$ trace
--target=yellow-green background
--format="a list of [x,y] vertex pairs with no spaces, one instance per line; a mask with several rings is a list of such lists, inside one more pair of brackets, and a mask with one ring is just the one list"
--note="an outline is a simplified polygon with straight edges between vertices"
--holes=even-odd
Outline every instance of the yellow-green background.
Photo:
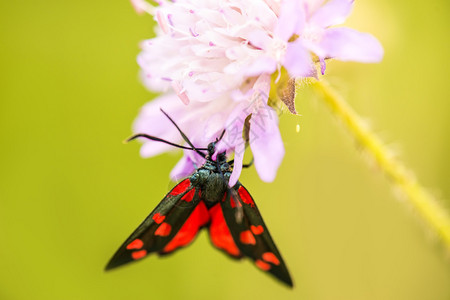
[[[138,82],[135,59],[139,41],[151,35],[152,23],[150,16],[136,16],[127,0],[117,1],[5,1],[0,2],[0,139],[0,299],[339,299],[450,299],[450,263],[447,252],[413,212],[395,198],[392,186],[374,166],[367,163],[350,137],[322,103],[306,89],[296,106],[302,117],[282,116],[280,125],[286,149],[286,155],[275,183],[261,183],[254,169],[246,170],[240,178],[255,198],[295,280],[296,287],[291,291],[256,269],[249,261],[234,262],[213,248],[204,233],[188,248],[166,258],[151,257],[139,263],[108,273],[103,272],[104,265],[120,244],[161,199],[170,184],[167,176],[181,153],[167,154],[144,161],[138,156],[138,143],[123,145],[121,141],[131,133],[130,126],[140,107],[152,97]],[[445,0],[423,1],[356,1],[356,9],[347,24],[376,35],[386,48],[383,63],[376,65],[330,62],[327,77],[361,115],[368,117],[376,130],[416,172],[419,179],[447,204],[450,197],[449,80],[449,2]],[[296,123],[301,125],[300,133],[295,132]]]

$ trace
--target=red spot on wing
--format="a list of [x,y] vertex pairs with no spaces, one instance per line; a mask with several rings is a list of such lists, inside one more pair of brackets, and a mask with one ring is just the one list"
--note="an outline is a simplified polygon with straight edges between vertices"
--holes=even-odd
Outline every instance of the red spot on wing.
[[138,239],[135,239],[135,240],[128,244],[126,247],[127,250],[138,249],[142,248],[144,244],[142,240]]
[[250,228],[253,233],[253,234],[258,235],[263,233],[264,232],[264,228],[260,225],[257,226],[251,225]]
[[166,245],[162,251],[163,253],[167,253],[175,250],[180,247],[185,246],[191,242],[197,234],[200,228],[209,222],[209,214],[205,204],[202,200],[194,210],[180,229],[171,241]]
[[211,222],[209,228],[210,237],[212,242],[217,248],[225,250],[228,253],[233,256],[240,256],[240,252],[235,243],[228,227],[225,221],[223,214],[222,208],[219,204],[215,204],[210,210],[209,208],[209,213],[211,217]]
[[256,207],[255,206],[254,202],[252,198],[246,189],[242,186],[240,186],[238,190],[238,193],[244,203],[251,205],[252,207]]
[[171,225],[165,222],[164,222],[157,228],[154,234],[156,236],[168,236],[170,234],[171,230]]
[[147,255],[147,251],[145,250],[138,250],[140,251],[135,251],[131,253],[131,258],[135,260],[140,259],[146,256]]
[[247,230],[240,233],[240,241],[244,244],[248,244],[255,245],[256,243],[255,237],[253,235],[250,230]]
[[193,187],[189,192],[184,195],[181,199],[187,202],[191,202],[192,201],[195,194],[195,190]]
[[161,213],[156,213],[152,218],[157,224],[161,224],[164,221],[165,217],[165,216],[159,214]]
[[191,183],[190,182],[189,178],[187,178],[176,185],[172,190],[169,195],[175,196],[180,194],[186,191],[189,187]]
[[279,259],[271,252],[265,252],[262,256],[263,260],[267,262],[269,262],[275,265],[279,265],[280,263]]
[[263,262],[263,261],[258,259],[258,260],[255,261],[256,266],[262,270],[264,271],[268,271],[271,267],[268,263]]

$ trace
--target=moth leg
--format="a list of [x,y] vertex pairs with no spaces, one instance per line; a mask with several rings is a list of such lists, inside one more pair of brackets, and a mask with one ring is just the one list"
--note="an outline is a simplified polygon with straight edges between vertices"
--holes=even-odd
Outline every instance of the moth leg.
[[251,163],[245,164],[243,164],[243,168],[248,168],[252,166],[254,162],[254,159],[253,156],[250,162]]
[[[244,163],[242,167],[244,168],[248,168],[252,166],[254,162],[254,158],[252,158],[250,162],[251,163],[245,164]],[[232,167],[234,164],[234,159],[233,159],[229,161],[228,160],[228,165],[229,163]]]

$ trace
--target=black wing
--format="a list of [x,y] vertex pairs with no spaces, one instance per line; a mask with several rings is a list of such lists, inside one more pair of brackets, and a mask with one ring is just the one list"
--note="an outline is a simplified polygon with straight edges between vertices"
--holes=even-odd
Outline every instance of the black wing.
[[[284,283],[292,287],[293,283],[287,268],[271,236],[253,199],[245,187],[239,183],[228,191],[226,196],[220,204],[224,218],[235,244],[240,251],[239,255],[243,255],[252,259],[258,268],[271,274]],[[210,216],[214,219],[213,215]]]
[[182,181],[173,188],[150,214],[122,245],[114,255],[106,266],[106,270],[112,269],[127,263],[141,259],[151,253],[156,252],[161,255],[170,253],[181,247],[185,246],[193,240],[199,230],[209,222],[209,214],[205,204],[200,199],[200,190],[192,186],[189,178]]

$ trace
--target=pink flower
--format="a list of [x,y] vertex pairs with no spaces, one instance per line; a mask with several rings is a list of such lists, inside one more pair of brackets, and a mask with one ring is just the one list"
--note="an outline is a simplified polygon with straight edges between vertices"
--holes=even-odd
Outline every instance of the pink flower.
[[[193,144],[197,147],[205,148],[210,142],[215,140],[224,129],[224,125],[234,110],[233,102],[231,104],[227,98],[218,99],[208,102],[193,102],[188,105],[183,104],[175,93],[167,93],[144,105],[139,115],[134,124],[133,131],[137,133],[145,133],[177,143],[182,143],[183,139],[178,131],[164,114],[159,109],[163,109],[178,125],[189,138]],[[171,177],[175,179],[179,179],[192,173],[196,166],[201,166],[205,160],[194,151],[185,150],[184,156],[171,173]],[[146,141],[141,148],[141,156],[145,157],[149,157],[160,154],[167,151],[174,150],[173,146],[162,143]]]
[[[135,123],[135,132],[146,133],[176,142],[183,142],[180,136],[159,109],[163,108],[178,124],[197,147],[204,147],[226,129],[226,134],[218,146],[218,151],[235,152],[235,163],[230,185],[234,185],[240,174],[246,142],[250,145],[254,158],[255,168],[264,181],[273,181],[284,154],[284,149],[278,126],[277,112],[267,104],[270,90],[272,74],[280,74],[283,67],[293,77],[316,77],[316,63],[320,63],[322,75],[325,70],[325,60],[330,58],[366,62],[376,62],[382,59],[383,49],[376,39],[370,35],[347,28],[329,28],[343,22],[349,14],[354,1],[344,0],[333,0],[325,3],[319,0],[251,0],[182,0],[172,1],[160,0],[157,7],[148,7],[143,0],[132,0],[137,10],[151,12],[158,23],[157,37],[141,42],[142,51],[138,57],[144,83],[151,90],[166,92],[162,96],[146,105],[142,110]],[[185,155],[172,172],[172,176],[188,174],[193,171],[194,165],[201,165],[203,159],[191,151],[185,151]],[[170,150],[170,146],[149,141],[142,146],[141,154],[146,157]],[[242,137],[246,118],[249,126],[248,142]]]

